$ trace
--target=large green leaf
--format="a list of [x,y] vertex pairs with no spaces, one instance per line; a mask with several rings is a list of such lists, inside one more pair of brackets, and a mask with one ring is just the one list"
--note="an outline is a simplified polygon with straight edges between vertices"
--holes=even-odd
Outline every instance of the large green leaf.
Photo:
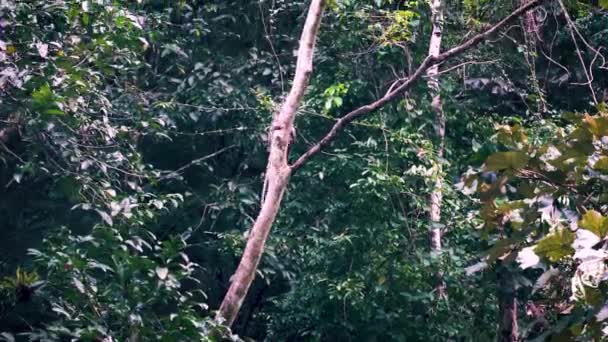
[[588,230],[592,232],[598,236],[598,237],[603,238],[607,235],[608,231],[608,220],[599,213],[594,210],[588,210],[582,218],[578,223],[581,228]]
[[559,261],[565,257],[572,255],[575,251],[572,245],[575,238],[575,234],[566,229],[561,229],[547,236],[540,241],[534,249],[537,254],[553,262]]
[[488,157],[485,163],[485,169],[488,171],[499,171],[509,169],[520,169],[526,166],[528,162],[529,158],[527,154],[523,152],[519,151],[511,151],[509,152],[498,152]]
[[600,137],[608,135],[608,117],[602,116],[593,116],[586,115],[584,120],[587,124],[590,130],[595,136]]
[[607,173],[608,171],[608,157],[604,156],[602,156],[593,166],[594,169],[600,171],[604,173]]

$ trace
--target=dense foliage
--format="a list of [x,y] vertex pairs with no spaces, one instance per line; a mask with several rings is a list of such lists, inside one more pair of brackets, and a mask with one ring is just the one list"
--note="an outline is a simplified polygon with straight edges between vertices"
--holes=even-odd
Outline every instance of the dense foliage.
[[[396,101],[349,125],[334,143],[293,175],[254,282],[233,327],[220,326],[214,318],[248,238],[249,229],[260,208],[268,148],[269,125],[290,86],[296,65],[294,57],[309,1],[181,0],[177,1],[41,0],[0,0],[0,341],[187,341],[233,339],[284,341],[488,341],[497,339],[505,299],[514,299],[520,340],[604,340],[608,334],[608,198],[605,194],[608,171],[608,5],[606,1],[547,1],[476,48],[440,64],[442,106],[446,116],[445,153],[439,153],[427,82],[420,81]],[[296,119],[296,138],[289,155],[294,159],[320,138],[346,113],[381,97],[396,79],[409,77],[427,55],[432,22],[427,1],[335,0],[328,2],[319,34],[311,81]],[[504,17],[524,1],[444,0],[443,51],[456,45]],[[438,176],[443,179],[442,223],[429,225],[429,195]],[[441,227],[444,247],[439,253],[429,249],[429,228]],[[447,299],[437,295],[438,273],[446,286]]]

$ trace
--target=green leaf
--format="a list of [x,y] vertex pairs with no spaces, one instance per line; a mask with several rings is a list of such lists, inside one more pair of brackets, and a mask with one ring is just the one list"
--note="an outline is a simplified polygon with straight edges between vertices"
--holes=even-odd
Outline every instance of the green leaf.
[[496,260],[512,250],[514,245],[516,241],[514,239],[506,238],[508,239],[503,239],[499,241],[487,251],[487,258],[486,263],[490,264],[494,263]]
[[560,229],[560,230],[543,238],[534,249],[535,253],[553,262],[557,262],[567,256],[572,255],[575,251],[572,245],[575,238],[575,234],[566,229]]
[[50,115],[63,115],[66,113],[58,109],[48,109],[43,112]]
[[485,163],[485,169],[488,171],[499,171],[507,169],[520,169],[526,166],[528,162],[529,158],[524,152],[516,151],[509,152],[498,152],[488,157]]
[[594,169],[600,171],[604,172],[608,172],[608,157],[602,156],[604,157],[600,157],[600,158],[593,166]]
[[35,90],[32,94],[32,100],[34,105],[40,107],[47,107],[53,104],[55,98],[51,89],[48,84],[44,84],[39,88]]
[[526,134],[524,129],[519,125],[510,126],[506,125],[498,126],[498,131],[497,136],[498,142],[506,146],[521,148],[523,145],[528,143],[528,138]]
[[600,0],[599,2],[599,6],[605,9],[608,9],[608,0]]
[[339,97],[334,97],[333,100],[334,106],[337,107],[341,107],[343,103],[343,99]]
[[590,132],[594,134],[595,136],[600,137],[608,135],[608,117],[602,116],[595,116],[593,117],[586,114],[584,120],[587,124]]
[[58,98],[53,92],[51,88],[48,83],[43,85],[39,88],[33,91],[31,96],[32,102],[32,107],[36,110],[49,115],[64,115],[64,112],[58,108]]
[[598,236],[598,237],[603,238],[608,234],[608,220],[599,213],[593,210],[589,210],[591,211],[587,211],[580,221],[578,223],[581,228],[588,230],[592,232]]

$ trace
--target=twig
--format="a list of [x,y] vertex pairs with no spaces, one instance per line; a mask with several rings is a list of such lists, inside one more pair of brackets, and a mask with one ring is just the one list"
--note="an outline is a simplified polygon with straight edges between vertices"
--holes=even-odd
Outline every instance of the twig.
[[556,61],[544,52],[545,51],[541,48],[540,50],[544,57],[548,60],[562,69],[569,75],[571,74],[568,68]]
[[576,187],[568,184],[557,182],[549,178],[545,175],[539,172],[532,170],[525,169],[517,170],[517,176],[522,179],[534,180],[543,182],[554,187],[560,187],[573,192],[573,193],[578,194]]
[[233,108],[225,107],[209,107],[184,103],[175,102],[171,101],[169,102],[159,102],[155,104],[156,107],[169,106],[180,106],[184,107],[193,108],[202,111],[220,111],[227,112],[232,111],[236,111],[257,110],[253,107],[231,107]]
[[281,87],[282,92],[284,93],[285,92],[283,76],[283,69],[279,58],[277,54],[271,39],[270,34],[270,33],[267,28],[266,21],[262,8],[262,1],[259,1],[258,4],[260,12],[261,17],[261,21],[263,26],[265,37],[268,42],[269,45],[273,56],[276,60],[279,70],[279,75]]
[[[441,75],[460,68],[464,66],[474,64],[472,65],[481,64],[488,64],[495,63],[499,61],[498,59],[494,59],[496,60],[482,61],[479,62],[475,61],[469,61],[458,64],[443,70],[436,74],[437,75]],[[430,76],[424,75],[423,78],[427,78]]]
[[575,29],[580,36],[574,24],[574,23],[570,17],[568,12],[562,0],[557,0],[564,13],[568,26],[568,30],[575,46],[577,55],[581,64],[581,66],[587,79],[586,85],[588,85],[591,92],[592,97],[594,104],[598,105],[598,101],[592,83],[592,78],[586,66],[576,38],[574,33]]
[[214,157],[228,150],[236,147],[236,145],[233,145],[226,147],[219,150],[215,152],[197,159],[193,160],[185,165],[173,171],[168,171],[166,175],[160,177],[161,181],[162,180],[169,178],[174,177],[188,168],[198,164],[206,160]]
[[174,132],[173,134],[177,135],[194,136],[203,136],[213,134],[226,134],[231,132],[238,131],[252,130],[254,128],[243,127],[245,126],[240,126],[238,127],[230,128],[213,130],[201,132],[185,133],[187,132]]
[[8,148],[4,142],[0,140],[0,143],[5,150],[11,155],[21,162],[21,163],[25,164],[25,161],[15,153],[13,151]]

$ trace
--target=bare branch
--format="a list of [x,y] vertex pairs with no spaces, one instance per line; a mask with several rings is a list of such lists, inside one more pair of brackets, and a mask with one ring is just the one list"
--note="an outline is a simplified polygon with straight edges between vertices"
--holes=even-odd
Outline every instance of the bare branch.
[[233,145],[226,147],[219,150],[215,152],[210,154],[193,160],[179,168],[173,171],[169,171],[168,174],[167,174],[163,176],[159,178],[161,179],[165,179],[177,176],[185,170],[195,165],[197,165],[204,161],[214,157],[228,150],[236,147],[236,145]]
[[588,71],[586,66],[576,38],[574,33],[575,33],[576,28],[573,22],[570,17],[568,12],[562,0],[557,0],[564,13],[568,26],[568,30],[575,46],[576,52],[582,67],[587,80],[586,84],[589,88],[595,105],[599,104],[592,84],[593,79],[590,72],[594,62],[593,61]]
[[[481,61],[468,61],[452,66],[437,73],[437,75],[441,75],[452,71],[460,68],[467,65],[475,65],[488,64],[495,63],[499,61],[498,59],[493,59],[495,60]],[[426,76],[422,76],[426,78],[427,78],[431,76],[425,75]]]

